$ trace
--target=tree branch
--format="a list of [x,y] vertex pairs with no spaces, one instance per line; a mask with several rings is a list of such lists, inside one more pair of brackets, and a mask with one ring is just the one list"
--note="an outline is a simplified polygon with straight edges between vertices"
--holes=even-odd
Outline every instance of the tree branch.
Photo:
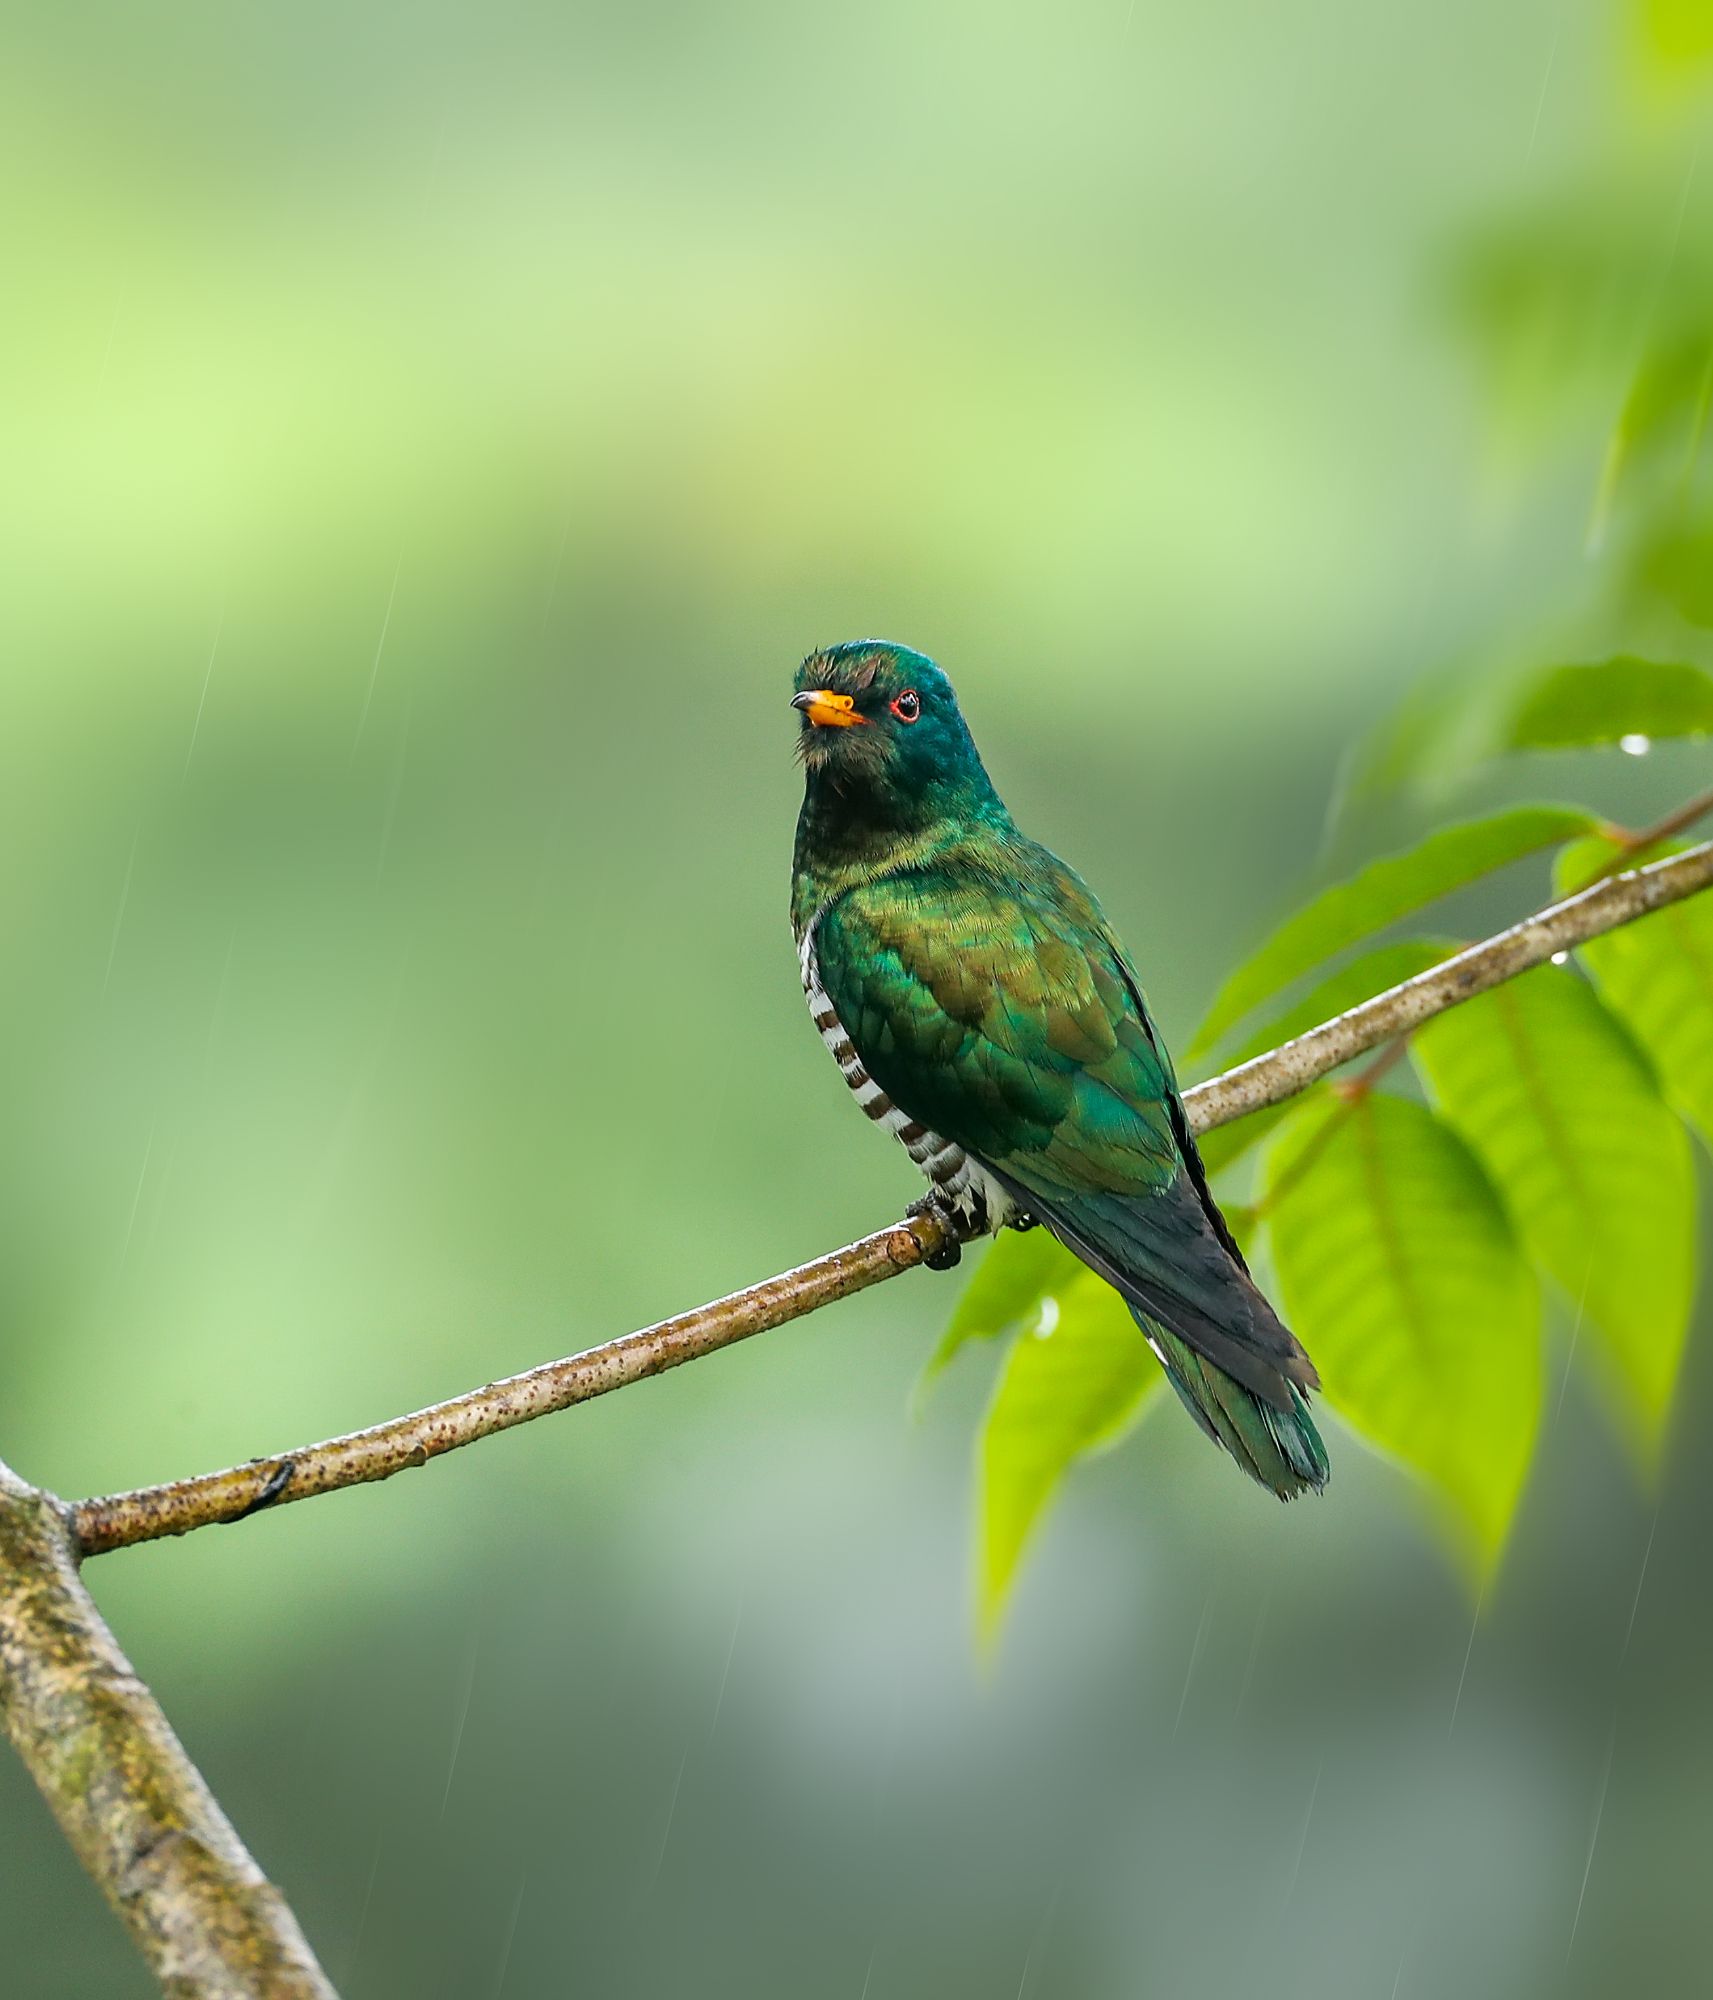
[[88,1873],[99,1884],[171,2000],[336,2000],[288,1908],[263,1876],[178,1742],[158,1705],[125,1659],[80,1581],[69,1517],[59,1501],[24,1484],[0,1463],[0,1721]]
[[393,1476],[460,1446],[626,1385],[794,1319],[917,1265],[950,1240],[936,1218],[925,1216],[892,1226],[808,1265],[671,1320],[380,1425],[294,1452],[171,1484],[79,1503],[71,1510],[78,1542],[85,1556],[214,1524],[236,1522],[270,1506]]
[[[810,1264],[679,1317],[372,1428],[239,1467],[127,1493],[85,1500],[70,1510],[78,1548],[87,1556],[209,1525],[234,1522],[270,1506],[384,1478],[499,1431],[581,1402],[787,1322],[914,1267],[948,1244],[949,1232],[938,1219],[910,1218]],[[1229,1122],[1295,1095],[1353,1058],[1573,947],[1713,885],[1713,841],[1662,861],[1614,874],[1276,1049],[1185,1093],[1191,1122],[1198,1132]]]

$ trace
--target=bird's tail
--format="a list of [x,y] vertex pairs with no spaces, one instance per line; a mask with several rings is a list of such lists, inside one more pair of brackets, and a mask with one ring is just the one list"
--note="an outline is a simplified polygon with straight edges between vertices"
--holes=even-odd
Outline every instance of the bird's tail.
[[1170,1383],[1201,1428],[1234,1458],[1244,1471],[1283,1500],[1325,1487],[1330,1469],[1327,1455],[1302,1391],[1294,1384],[1286,1384],[1291,1406],[1285,1411],[1265,1401],[1200,1355],[1160,1323],[1137,1313],[1138,1322],[1163,1364]]

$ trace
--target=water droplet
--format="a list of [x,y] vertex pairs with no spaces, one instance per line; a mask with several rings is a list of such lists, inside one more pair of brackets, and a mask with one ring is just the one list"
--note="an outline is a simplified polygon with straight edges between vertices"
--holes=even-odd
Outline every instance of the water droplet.
[[1551,963],[1555,966],[1563,966],[1569,962],[1570,954],[1568,950],[1562,950],[1552,954]]
[[1651,748],[1651,739],[1644,733],[1628,733],[1620,738],[1619,748],[1627,755],[1638,757],[1646,755]]
[[1050,1294],[1043,1298],[1038,1320],[1033,1330],[1034,1338],[1045,1340],[1053,1334],[1059,1324],[1061,1313],[1059,1301]]

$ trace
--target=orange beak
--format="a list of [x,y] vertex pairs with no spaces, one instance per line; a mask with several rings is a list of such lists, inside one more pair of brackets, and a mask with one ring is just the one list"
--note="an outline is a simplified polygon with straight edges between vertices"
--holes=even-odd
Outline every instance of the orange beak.
[[790,704],[815,726],[843,728],[864,723],[866,718],[856,712],[854,696],[826,690],[799,692]]

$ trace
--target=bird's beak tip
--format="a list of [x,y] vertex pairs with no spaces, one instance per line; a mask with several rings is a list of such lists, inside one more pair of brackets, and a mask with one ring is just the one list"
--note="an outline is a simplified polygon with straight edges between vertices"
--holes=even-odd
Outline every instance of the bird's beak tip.
[[863,723],[867,719],[856,711],[854,696],[826,689],[802,691],[792,698],[791,706],[803,715],[810,724],[819,727],[847,727]]

